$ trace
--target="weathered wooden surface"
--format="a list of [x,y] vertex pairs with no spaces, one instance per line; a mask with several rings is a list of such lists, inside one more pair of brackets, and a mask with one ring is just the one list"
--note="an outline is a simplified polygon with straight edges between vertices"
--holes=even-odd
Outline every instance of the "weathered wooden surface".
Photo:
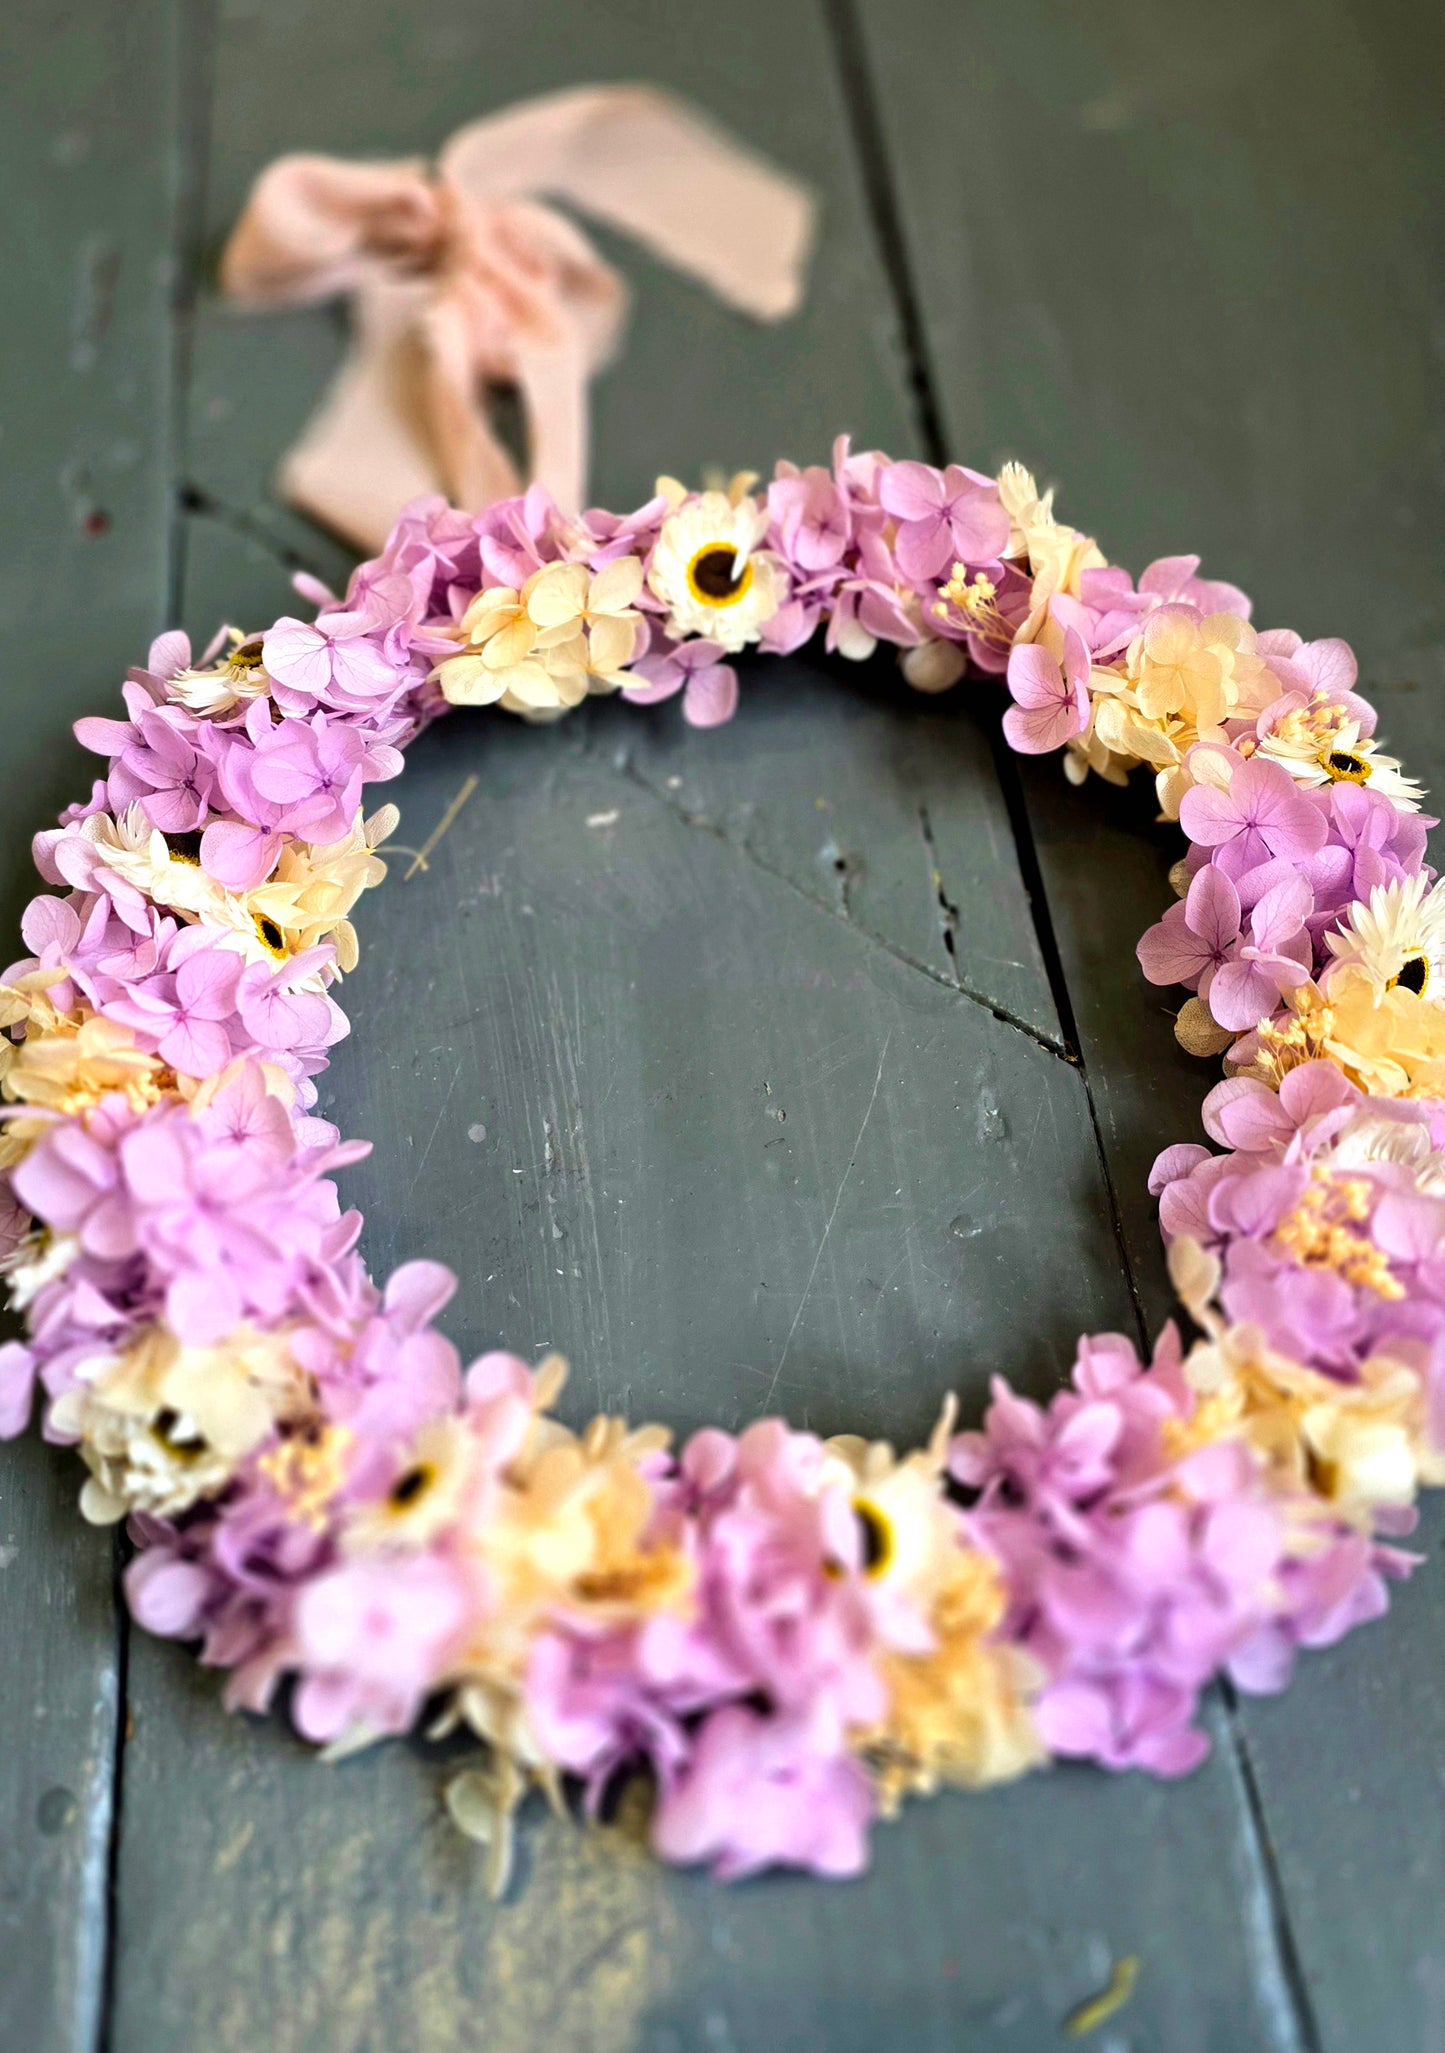
[[[341,328],[328,312],[243,322],[189,293],[258,165],[287,146],[410,155],[516,95],[584,78],[646,76],[686,91],[818,185],[825,223],[803,316],[762,330],[611,240],[638,293],[628,352],[597,390],[596,495],[616,505],[643,497],[656,471],[820,458],[839,427],[903,453],[1026,454],[1125,561],[1188,544],[1259,593],[1262,617],[1355,639],[1411,762],[1441,786],[1439,615],[1439,34],[1404,6],[1010,8],[923,0],[739,0],[722,18],[675,5],[358,0],[342,20],[319,0],[115,8],[85,0],[59,22],[31,3],[11,10],[9,185],[25,206],[5,414],[3,877],[14,901],[28,832],[85,775],[64,726],[100,700],[168,607],[195,631],[283,611],[292,563],[344,575],[345,555],[267,497],[268,471],[338,361]],[[615,1403],[686,1425],[779,1407],[810,1425],[919,1435],[950,1384],[977,1406],[991,1370],[1050,1389],[1079,1327],[1158,1320],[1166,1300],[1142,1176],[1155,1146],[1194,1133],[1203,1074],[1177,1054],[1131,952],[1166,891],[1146,806],[1000,765],[991,695],[919,702],[883,663],[858,670],[805,656],[749,669],[738,722],[711,736],[606,703],[549,732],[460,715],[417,745],[401,795],[404,840],[419,845],[470,773],[481,782],[425,873],[371,901],[327,1109],[377,1149],[348,1179],[377,1268],[425,1250],[463,1276],[449,1325],[462,1346],[560,1347],[573,1359],[572,1415]],[[325,1770],[279,1725],[228,1719],[184,1651],[130,1637],[120,1754],[108,1544],[70,1523],[71,1470],[32,1447],[0,1455],[0,2048],[380,2048],[1044,2048],[1123,1954],[1142,1960],[1135,1998],[1094,2042],[1114,2049],[1435,2047],[1445,2036],[1436,1589],[1418,1581],[1389,1622],[1311,1665],[1284,1702],[1214,1712],[1215,1757],[1183,1787],[1062,1770],[982,1800],[939,1800],[879,1835],[874,1873],[846,1889],[775,1878],[728,1892],[644,1863],[622,1828],[592,1837],[530,1815],[513,1893],[496,1907],[437,1804],[445,1763],[399,1745]]]
[[[0,629],[4,647],[0,757],[0,902],[6,962],[17,952],[16,920],[31,887],[29,832],[88,784],[87,759],[69,737],[69,722],[113,692],[127,659],[161,623],[168,598],[175,338],[172,307],[179,208],[178,25],[162,0],[109,0],[63,9],[22,0],[0,13],[0,189],[5,193],[5,343],[0,405]],[[46,1450],[33,1442],[6,1448],[0,1466],[0,2043],[82,2050],[97,2043],[107,1936],[106,1896],[115,1789],[120,1646],[110,1538],[77,1531],[72,1474]]]
[[[1390,739],[1437,797],[1445,790],[1442,639],[1441,156],[1438,112],[1445,48],[1439,12],[1304,1],[1272,7],[1108,4],[1048,19],[986,0],[963,15],[916,0],[864,0],[867,40],[941,414],[950,439],[989,458],[1027,445],[1110,554],[1136,564],[1186,546],[1253,591],[1260,623],[1350,638]],[[1445,1589],[1425,1571],[1379,1630],[1316,1659],[1285,1699],[1241,1706],[1233,1729],[1260,1792],[1307,2032],[1332,2049],[1445,2043],[1445,1842],[1438,1799],[1445,1724],[1438,1661]],[[1162,900],[1167,847],[1143,839],[1147,807],[1065,792],[1040,765],[1022,781],[1134,1270],[1151,1315],[1168,1299],[1144,1174],[1164,1138],[1194,1137],[1199,1069],[1170,1046],[1159,999],[1138,980],[1130,944]],[[1445,1521],[1428,1505],[1419,1546],[1437,1568]],[[938,59],[923,78],[904,54],[927,35]]]

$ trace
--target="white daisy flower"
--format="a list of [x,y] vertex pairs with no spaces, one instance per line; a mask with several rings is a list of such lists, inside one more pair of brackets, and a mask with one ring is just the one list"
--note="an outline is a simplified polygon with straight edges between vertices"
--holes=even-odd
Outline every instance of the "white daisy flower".
[[153,904],[195,918],[224,924],[225,889],[208,876],[196,860],[174,853],[163,834],[151,825],[138,802],[134,803],[114,820],[103,814],[93,815],[80,822],[79,833],[94,846],[97,859],[148,897]]
[[1258,743],[1258,754],[1281,765],[1294,780],[1307,787],[1322,788],[1334,782],[1353,782],[1391,799],[1403,811],[1418,812],[1424,793],[1419,783],[1403,774],[1399,760],[1380,752],[1373,737],[1361,736],[1359,720],[1336,702],[1321,696],[1289,710]]
[[270,681],[262,663],[262,635],[245,636],[237,629],[228,629],[231,648],[216,663],[181,670],[165,681],[166,697],[202,717],[218,718],[268,692]]
[[347,1523],[347,1550],[363,1551],[379,1547],[418,1547],[427,1545],[459,1517],[475,1470],[475,1437],[460,1419],[447,1417],[432,1421],[416,1437],[383,1498],[356,1504]]
[[672,514],[663,524],[648,572],[651,589],[670,608],[665,630],[674,638],[705,637],[732,654],[757,639],[786,597],[786,575],[778,559],[758,549],[767,528],[767,513],[754,499],[743,497],[735,505],[725,493],[710,490]]
[[1387,1162],[1408,1171],[1418,1192],[1435,1197],[1445,1196],[1445,1152],[1432,1148],[1427,1126],[1418,1119],[1401,1120],[1370,1112],[1357,1112],[1341,1132],[1327,1154],[1330,1169],[1343,1172]]
[[1368,903],[1357,901],[1350,907],[1340,931],[1328,933],[1325,940],[1337,962],[1356,965],[1365,971],[1379,996],[1398,986],[1436,1002],[1445,996],[1445,884],[1431,887],[1423,873],[1371,889]]
[[307,1404],[305,1377],[290,1356],[287,1334],[259,1332],[244,1324],[215,1346],[187,1346],[159,1326],[145,1329],[121,1354],[99,1356],[76,1367],[77,1384],[54,1400],[49,1421],[61,1434],[74,1435],[91,1475],[81,1493],[81,1514],[92,1523],[113,1524],[134,1510],[171,1518],[226,1487],[240,1462],[278,1423],[302,1416]]
[[40,1292],[52,1281],[64,1275],[81,1251],[76,1236],[42,1230],[27,1237],[0,1266],[6,1280],[10,1310],[18,1314],[24,1312]]

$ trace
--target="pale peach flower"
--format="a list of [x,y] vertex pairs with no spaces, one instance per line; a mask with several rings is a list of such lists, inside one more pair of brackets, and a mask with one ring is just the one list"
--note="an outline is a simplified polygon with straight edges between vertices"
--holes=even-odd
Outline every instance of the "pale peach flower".
[[587,673],[598,689],[617,690],[627,681],[626,668],[635,653],[642,616],[634,605],[642,589],[643,567],[638,557],[617,558],[592,575],[581,563],[552,563],[533,575],[525,589],[527,613],[538,629],[535,647],[542,651],[559,646],[571,646],[585,637]]
[[121,1353],[100,1355],[79,1369],[80,1384],[55,1399],[49,1421],[63,1436],[74,1436],[91,1475],[81,1493],[81,1513],[93,1523],[112,1524],[135,1510],[170,1518],[226,1487],[240,1462],[282,1421],[304,1416],[311,1403],[304,1374],[291,1356],[288,1335],[242,1325],[215,1346],[187,1346],[161,1325],[147,1328]]

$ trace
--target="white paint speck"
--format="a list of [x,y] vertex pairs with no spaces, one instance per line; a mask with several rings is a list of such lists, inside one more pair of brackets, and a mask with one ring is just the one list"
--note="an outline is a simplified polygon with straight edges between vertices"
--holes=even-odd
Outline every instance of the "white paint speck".
[[591,814],[586,817],[586,825],[590,828],[597,829],[609,827],[615,825],[620,817],[620,808],[614,808]]

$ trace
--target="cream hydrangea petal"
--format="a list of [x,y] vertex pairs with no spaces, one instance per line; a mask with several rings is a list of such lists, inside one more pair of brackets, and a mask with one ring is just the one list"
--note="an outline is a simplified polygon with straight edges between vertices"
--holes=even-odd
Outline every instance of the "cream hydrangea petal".
[[503,619],[513,617],[521,602],[521,594],[510,587],[496,586],[479,591],[462,615],[460,625],[473,639],[481,639],[484,634],[494,631]]
[[525,590],[526,611],[537,627],[547,629],[576,622],[588,605],[589,576],[585,564],[568,562],[547,565],[533,576]]
[[435,675],[448,702],[454,705],[483,705],[493,703],[500,698],[505,688],[505,679],[478,655],[469,654],[448,659],[439,665]]
[[498,678],[498,684],[504,688],[506,696],[520,705],[530,707],[545,707],[557,704],[557,695],[553,679],[545,664],[539,660],[530,660],[516,665]]
[[592,622],[588,635],[588,667],[597,674],[608,675],[623,671],[633,658],[638,638],[638,624],[636,620],[605,616]]
[[522,661],[531,653],[537,638],[537,631],[532,621],[524,614],[518,614],[504,624],[500,624],[481,649],[482,660],[491,669],[504,670]]
[[602,567],[592,581],[588,605],[590,614],[617,613],[632,607],[641,593],[643,581],[643,567],[640,558],[628,556],[615,559]]

